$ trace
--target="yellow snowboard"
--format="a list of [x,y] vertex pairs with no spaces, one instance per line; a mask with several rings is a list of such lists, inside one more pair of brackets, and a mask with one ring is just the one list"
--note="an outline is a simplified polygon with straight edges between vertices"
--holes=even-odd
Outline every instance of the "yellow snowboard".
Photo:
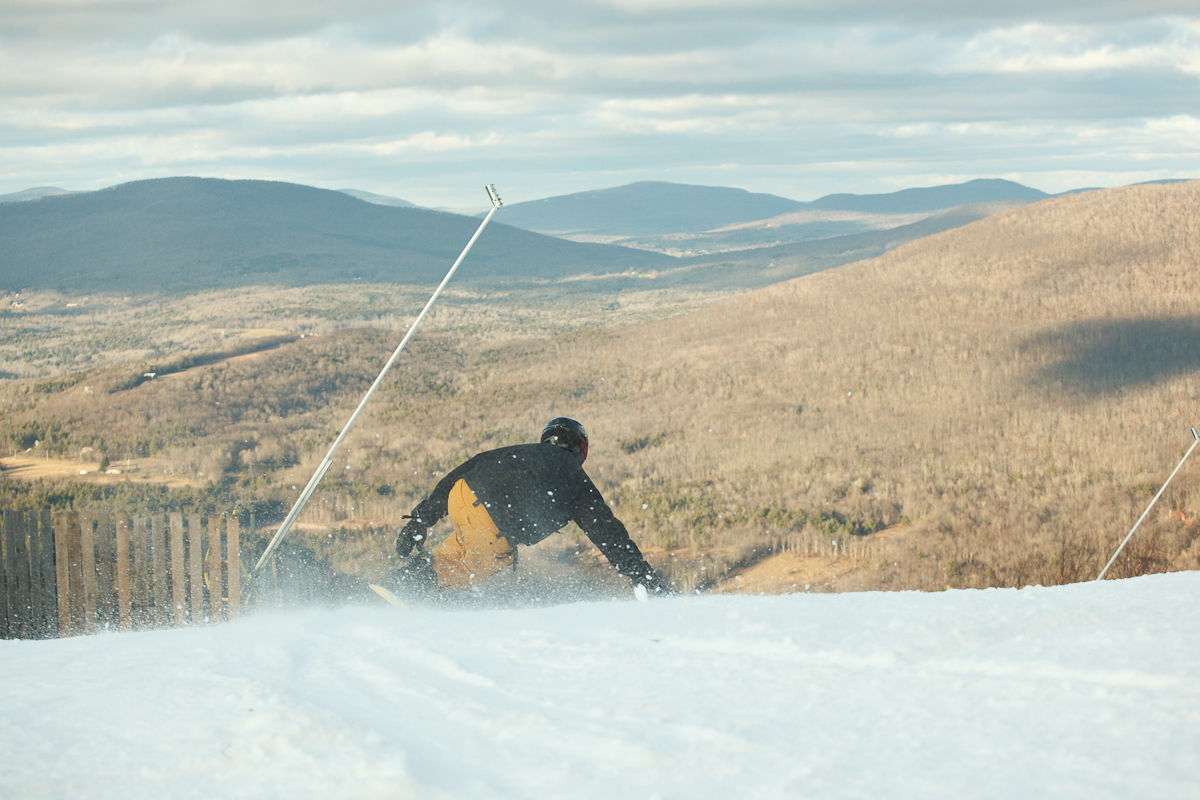
[[390,604],[400,610],[407,610],[407,606],[394,594],[382,586],[371,584],[370,588],[378,594]]

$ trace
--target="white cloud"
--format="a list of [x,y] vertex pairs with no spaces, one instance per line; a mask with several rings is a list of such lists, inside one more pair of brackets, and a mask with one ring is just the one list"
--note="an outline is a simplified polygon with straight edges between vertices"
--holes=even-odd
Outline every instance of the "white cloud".
[[1181,19],[1157,20],[1153,25],[1160,33],[1152,39],[1128,36],[1129,31],[1106,27],[1054,26],[1035,23],[984,32],[968,41],[954,60],[953,70],[1010,73],[1114,71],[1118,70],[1183,68],[1200,60],[1200,39],[1195,25]]
[[390,191],[414,200],[444,196],[446,183],[507,170],[535,195],[642,178],[721,182],[802,196],[845,190],[872,191],[934,176],[1114,174],[1172,169],[1198,172],[1193,113],[1200,103],[1200,24],[1194,16],[1162,16],[1191,8],[1178,2],[1073,4],[1024,0],[972,10],[959,3],[833,3],[603,2],[510,4],[295,0],[291,4],[138,0],[31,2],[8,0],[0,20],[0,193],[48,183],[74,188],[114,183],[121,177],[201,171],[383,189],[381,174],[403,173],[413,184]]
[[357,149],[369,153],[389,156],[414,152],[443,152],[490,146],[500,143],[500,136],[490,133],[480,138],[440,135],[432,131],[426,131],[399,140],[359,145],[351,145],[349,149]]

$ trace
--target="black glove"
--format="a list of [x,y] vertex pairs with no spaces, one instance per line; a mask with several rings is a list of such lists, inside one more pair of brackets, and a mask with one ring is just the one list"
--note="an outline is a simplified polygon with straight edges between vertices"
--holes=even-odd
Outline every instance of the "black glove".
[[644,576],[634,583],[639,583],[645,587],[649,594],[661,596],[678,594],[669,581],[653,570],[648,568]]
[[415,547],[422,547],[427,535],[427,528],[415,519],[410,519],[398,535],[396,543],[396,550],[399,556],[408,557]]

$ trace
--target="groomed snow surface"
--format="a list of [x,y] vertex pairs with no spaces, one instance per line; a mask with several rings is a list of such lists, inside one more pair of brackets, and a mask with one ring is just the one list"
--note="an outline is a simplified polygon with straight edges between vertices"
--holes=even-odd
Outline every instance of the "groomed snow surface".
[[1105,797],[1194,798],[1200,795],[1200,572],[1051,588],[760,597],[691,596],[639,602],[629,599],[496,609],[393,609],[376,600],[337,609],[270,610],[221,626],[0,644],[0,798],[22,798],[769,798]]

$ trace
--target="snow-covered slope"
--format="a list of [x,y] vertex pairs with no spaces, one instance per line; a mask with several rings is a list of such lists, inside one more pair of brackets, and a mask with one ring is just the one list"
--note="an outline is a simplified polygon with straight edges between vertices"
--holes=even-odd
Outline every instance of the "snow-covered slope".
[[0,644],[0,797],[413,798],[1195,797],[1200,769],[1200,572],[1176,574],[1044,589],[744,597],[682,597],[645,603],[612,601],[498,610],[394,610],[384,605],[268,612],[220,627]]

